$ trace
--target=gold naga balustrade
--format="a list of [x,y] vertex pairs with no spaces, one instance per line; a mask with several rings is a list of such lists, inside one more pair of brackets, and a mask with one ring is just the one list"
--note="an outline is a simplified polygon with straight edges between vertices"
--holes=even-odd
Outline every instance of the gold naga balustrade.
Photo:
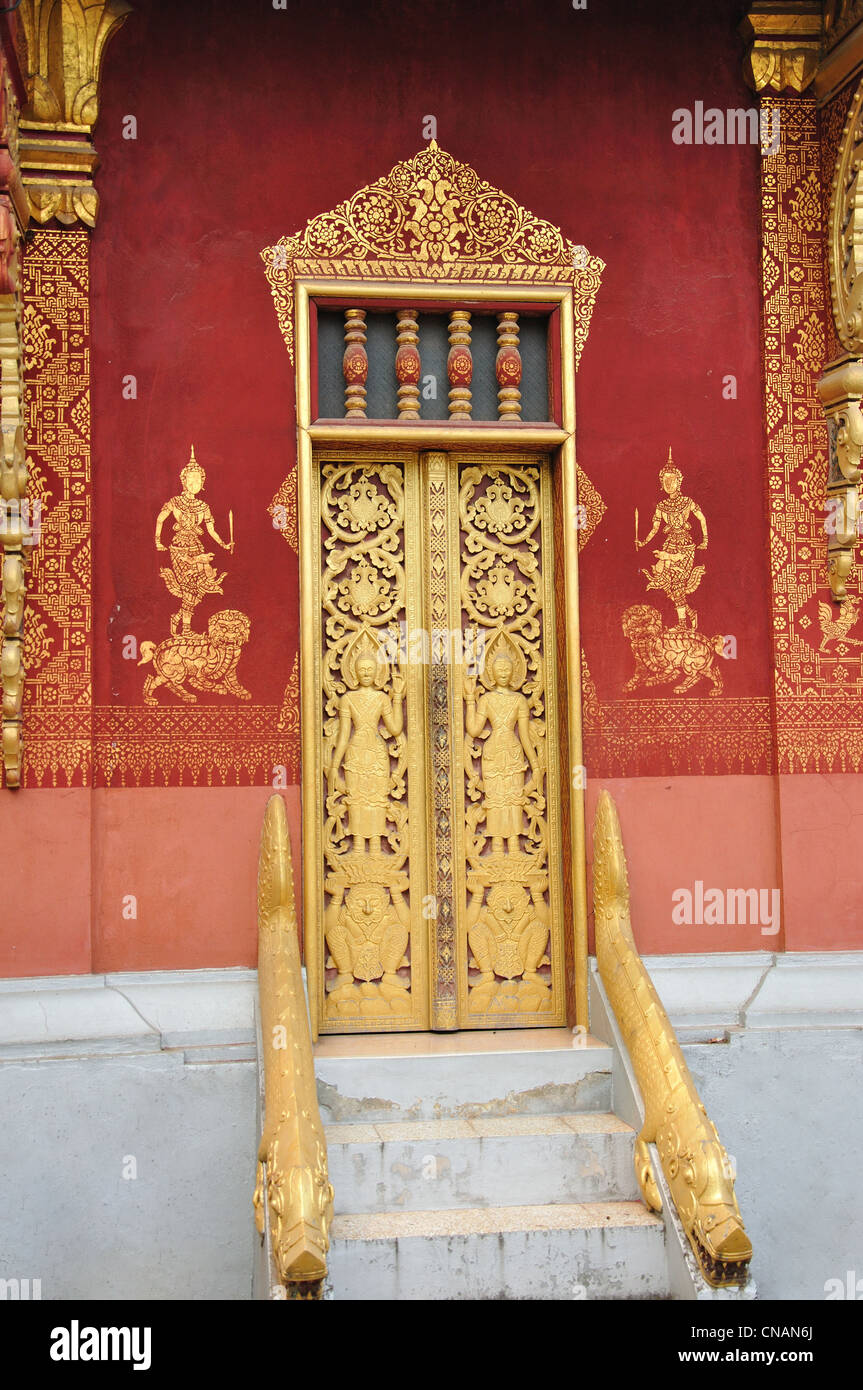
[[259,986],[261,1034],[265,1087],[263,1132],[258,1152],[257,1182],[254,1195],[256,1227],[263,1237],[268,1212],[273,1256],[280,1283],[289,1299],[320,1299],[327,1270],[328,1232],[333,1213],[333,1189],[328,1179],[326,1143],[317,1100],[310,1028],[302,979],[290,847],[284,803],[278,795],[271,797],[266,808],[261,839],[258,876]]
[[644,1202],[657,1213],[663,1208],[649,1147],[655,1143],[679,1217],[705,1279],[715,1287],[746,1282],[752,1250],[735,1197],[732,1165],[699,1096],[672,1027],[635,945],[631,927],[628,875],[616,806],[607,792],[602,791],[597,805],[594,840],[594,898],[596,949],[599,972],[632,1061],[644,1103],[645,1119],[635,1146],[635,1169]]

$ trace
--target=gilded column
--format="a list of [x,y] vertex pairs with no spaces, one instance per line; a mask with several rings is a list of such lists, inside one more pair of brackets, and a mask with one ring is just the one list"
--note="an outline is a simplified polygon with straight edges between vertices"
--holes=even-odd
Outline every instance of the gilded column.
[[403,309],[398,312],[397,335],[398,348],[396,354],[395,367],[398,384],[398,403],[399,419],[404,420],[420,419],[419,407],[420,395],[421,360],[418,345],[419,338],[416,309]]
[[471,313],[461,310],[456,310],[450,313],[449,332],[449,351],[447,361],[447,372],[450,385],[448,410],[452,421],[469,420],[471,416],[471,406],[472,394],[470,389],[473,369],[471,349]]
[[[860,453],[863,443],[863,369],[858,360],[863,346],[854,316],[862,282],[853,217],[858,196],[853,107],[842,140],[835,135],[836,108],[822,107],[824,57],[832,40],[817,3],[768,4],[752,4],[741,29],[750,43],[743,67],[762,107],[762,260],[764,384],[763,412],[769,503],[774,722],[779,773],[845,770],[860,761],[860,666],[853,638],[841,647],[856,621],[857,602],[849,592],[856,538]],[[824,182],[825,148],[836,145],[846,150],[845,164],[836,173],[829,228],[825,227]],[[838,339],[824,305],[827,239]],[[782,840],[781,860],[797,852]]]
[[23,424],[23,377],[19,264],[19,242],[28,222],[28,207],[18,168],[19,97],[24,93],[14,53],[1,52],[0,57],[0,267],[0,429],[0,544],[2,548],[2,578],[0,584],[0,683],[2,694],[2,758],[5,786],[20,787],[23,755],[24,631],[27,556],[34,539],[33,519],[38,539],[38,518],[33,517],[27,493],[27,471]]
[[21,118],[21,165],[33,219],[43,225],[55,219],[63,225],[95,226],[100,198],[92,183],[99,161],[91,136],[99,113],[99,83],[106,44],[133,10],[127,0],[21,0],[19,13],[26,40],[27,58],[27,100]]
[[[34,548],[27,578],[27,620],[23,655],[16,678],[20,688],[25,660],[27,669],[27,700],[22,716],[27,729],[26,785],[88,783],[92,749],[92,595],[90,505],[89,230],[95,225],[100,201],[92,180],[99,161],[92,137],[99,112],[100,78],[106,46],[133,8],[126,0],[22,0],[15,11],[21,67],[20,116],[16,141],[23,218],[42,225],[27,240],[20,267],[27,374],[23,407],[11,340],[12,306],[0,306],[4,475],[8,485],[11,447],[19,476],[24,470],[24,420],[31,476],[28,519]],[[18,700],[18,731],[4,728],[4,745],[19,744],[17,776],[20,780],[21,710]],[[7,569],[23,605],[23,564],[14,561]],[[8,696],[3,703],[11,710],[15,702]],[[13,432],[16,408],[21,416]]]
[[505,421],[519,419],[521,414],[521,393],[519,389],[522,375],[522,364],[519,348],[519,315],[515,312],[498,313],[498,348],[495,367],[498,386],[499,416]]
[[852,572],[859,535],[859,501],[863,444],[863,414],[860,407],[863,396],[863,361],[849,356],[830,364],[818,384],[818,392],[827,417],[829,448],[825,525],[827,536],[827,569],[832,598],[839,603],[848,597],[846,582]]
[[789,91],[801,93],[809,87],[815,77],[821,44],[822,24],[822,0],[754,0],[740,26],[740,32],[748,43],[743,65],[744,78],[754,91],[778,94]]
[[834,346],[845,350],[826,365],[817,390],[827,418],[829,447],[825,527],[827,534],[828,572],[832,600],[843,603],[848,597],[847,582],[852,571],[859,537],[858,521],[863,441],[863,360],[863,188],[860,171],[860,143],[863,138],[863,82],[854,96],[841,138],[832,190],[828,230],[828,259],[835,334]]
[[343,373],[345,381],[345,417],[350,418],[366,418],[366,384],[368,377],[368,359],[365,345],[366,343],[365,311],[349,308],[345,313],[345,349],[343,357]]

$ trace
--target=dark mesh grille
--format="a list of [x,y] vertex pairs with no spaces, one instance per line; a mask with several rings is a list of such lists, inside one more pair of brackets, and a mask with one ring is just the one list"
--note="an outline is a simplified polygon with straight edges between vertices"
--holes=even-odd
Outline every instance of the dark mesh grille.
[[345,385],[342,370],[342,362],[344,350],[344,318],[341,313],[323,312],[318,314],[318,417],[323,418],[339,418],[345,415]]
[[549,320],[545,317],[530,317],[522,315],[520,319],[520,346],[523,368],[522,380],[520,388],[522,393],[522,420],[537,422],[549,420],[547,341]]
[[[449,348],[448,335],[448,316],[439,314],[426,314],[419,317],[419,346],[422,368],[420,414],[423,419],[443,421],[449,419],[448,402],[449,386],[446,365]],[[434,390],[434,398],[426,398],[425,392]]]
[[366,414],[371,419],[394,419],[397,415],[397,384],[395,375],[396,333],[396,314],[389,313],[368,313],[367,318],[367,350],[369,362]]
[[472,319],[472,342],[471,346],[473,362],[472,401],[472,418],[476,420],[493,421],[498,419],[497,385],[495,375],[495,360],[497,352],[497,321],[493,316],[473,314]]

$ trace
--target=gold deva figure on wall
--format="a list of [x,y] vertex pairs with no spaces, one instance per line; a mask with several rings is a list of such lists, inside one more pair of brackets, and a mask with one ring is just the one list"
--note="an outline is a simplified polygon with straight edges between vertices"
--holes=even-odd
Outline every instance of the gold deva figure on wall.
[[[188,688],[250,700],[250,694],[237,679],[236,667],[252,626],[246,613],[227,608],[209,616],[206,633],[192,631],[192,619],[196,608],[209,594],[221,594],[225,572],[219,574],[212,565],[213,553],[204,551],[203,528],[224,549],[234,553],[233,514],[229,512],[230,540],[224,542],[217,532],[210,507],[199,496],[205,482],[205,471],[196,460],[193,446],[188,464],[181,473],[182,492],[165,503],[156,520],[155,539],[157,551],[170,550],[171,566],[160,571],[170,593],[180,601],[180,610],[170,617],[171,636],[160,643],[141,641],[139,666],[152,663],[155,671],[146,677],[143,694],[145,704],[157,705],[156,690],[163,685],[183,702],[194,703],[197,697]],[[171,516],[174,522],[174,536],[168,548],[161,540],[164,523]]]
[[[688,596],[697,589],[705,572],[705,566],[694,566],[696,548],[703,550],[707,548],[708,540],[706,519],[697,502],[681,493],[682,472],[673,465],[670,447],[668,461],[660,472],[660,483],[666,496],[657,504],[649,533],[641,540],[638,536],[638,512],[635,513],[635,548],[642,548],[650,543],[662,526],[664,530],[661,548],[654,550],[655,561],[651,569],[642,570],[649,589],[659,589],[665,593],[675,606],[679,625],[697,627],[697,615],[688,602]],[[700,523],[702,538],[697,547],[689,525],[690,515]]]
[[[218,535],[209,505],[198,497],[205,483],[205,471],[196,461],[193,447],[188,465],[180,473],[182,492],[172,498],[164,505],[157,518],[155,532],[156,549],[160,551],[170,550],[171,568],[162,568],[160,572],[170,593],[181,602],[180,610],[171,618],[171,635],[190,632],[194,610],[204,597],[210,594],[221,594],[225,572],[218,574],[212,564],[213,552],[205,552],[201,534],[203,527],[218,545],[232,553],[234,549],[232,513],[229,513],[230,539],[226,542]],[[174,537],[169,548],[163,544],[161,537],[164,524],[170,515],[175,523]]]

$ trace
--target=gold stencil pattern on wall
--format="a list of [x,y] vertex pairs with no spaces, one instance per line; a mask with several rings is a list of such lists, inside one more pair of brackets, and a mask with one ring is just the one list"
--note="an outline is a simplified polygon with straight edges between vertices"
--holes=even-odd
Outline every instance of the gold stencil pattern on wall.
[[[96,707],[93,725],[94,777],[98,785],[129,786],[192,785],[196,786],[257,785],[283,787],[297,783],[299,775],[299,744],[297,728],[279,729],[279,705],[236,704],[229,707],[184,704],[176,705]],[[39,784],[52,765],[48,758],[39,772]]]
[[33,550],[28,579],[28,624],[33,638],[24,637],[27,657],[28,758],[26,781],[40,783],[46,772],[65,781],[88,779],[90,764],[90,713],[92,701],[92,610],[90,542],[90,435],[89,290],[88,233],[81,231],[38,231],[29,238],[23,262],[23,332],[25,356],[28,459],[31,496],[42,502],[40,543]]
[[[826,573],[827,552],[823,501],[828,469],[828,432],[815,384],[827,351],[823,222],[815,213],[809,192],[814,178],[821,181],[823,159],[815,99],[770,98],[764,103],[780,114],[781,147],[762,159],[762,223],[765,251],[780,273],[763,277],[763,297],[767,444],[773,629],[779,771],[858,770],[863,756],[863,661],[860,647],[850,639],[856,618],[853,611],[828,603],[830,591]],[[837,147],[843,117],[841,103],[826,115],[823,138]]]
[[295,467],[288,475],[281,485],[268,509],[275,529],[279,530],[294,553],[299,554],[297,472]]
[[[208,616],[206,633],[192,629],[196,609],[207,596],[222,595],[227,572],[218,573],[213,564],[214,552],[205,550],[204,530],[212,544],[234,554],[233,513],[228,513],[229,541],[219,535],[210,507],[200,495],[206,481],[205,470],[196,459],[193,446],[188,464],[180,472],[182,491],[165,502],[156,520],[155,543],[157,551],[169,552],[170,564],[159,571],[170,594],[180,602],[179,610],[170,617],[170,637],[157,644],[151,641],[141,641],[139,666],[153,664],[144,681],[143,698],[146,705],[158,704],[156,692],[161,686],[188,704],[197,702],[196,690],[248,700],[251,694],[238,682],[237,666],[250,633],[251,622],[244,612],[226,608]],[[162,538],[165,522],[173,522],[173,533],[167,547]]]

